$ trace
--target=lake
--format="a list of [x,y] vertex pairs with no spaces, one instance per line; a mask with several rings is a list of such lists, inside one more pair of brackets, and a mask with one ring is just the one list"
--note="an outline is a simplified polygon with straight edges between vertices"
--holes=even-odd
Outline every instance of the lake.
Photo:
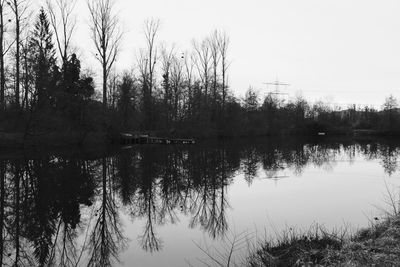
[[399,163],[400,143],[393,140],[343,139],[288,140],[264,139],[203,142],[190,146],[140,146],[85,150],[35,151],[10,151],[0,153],[0,211],[2,235],[0,242],[3,265],[39,266],[41,262],[53,266],[203,266],[211,262],[208,254],[223,258],[235,239],[234,261],[239,264],[247,254],[249,247],[266,238],[274,238],[285,230],[300,229],[306,230],[317,223],[327,229],[346,228],[352,230],[368,226],[370,221],[383,214],[382,209],[388,209],[387,201],[388,191],[398,193],[400,185]]

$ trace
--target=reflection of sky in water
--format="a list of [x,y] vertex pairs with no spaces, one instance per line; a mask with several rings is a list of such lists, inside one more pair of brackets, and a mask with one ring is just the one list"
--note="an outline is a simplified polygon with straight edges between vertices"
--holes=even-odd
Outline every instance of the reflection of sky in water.
[[[400,179],[398,173],[389,178],[383,169],[380,160],[365,161],[365,156],[358,155],[350,161],[345,155],[341,155],[335,163],[326,163],[319,167],[308,166],[299,175],[294,169],[286,169],[274,171],[271,179],[260,166],[257,170],[257,176],[250,185],[246,182],[244,173],[237,174],[233,184],[228,187],[228,201],[230,205],[226,215],[228,219],[230,229],[236,233],[248,232],[249,236],[263,239],[264,235],[271,236],[293,226],[297,229],[306,229],[317,222],[328,229],[340,228],[350,224],[353,231],[358,228],[368,226],[368,220],[379,214],[378,207],[388,208],[385,204],[386,184],[392,189],[400,188]],[[204,247],[213,245],[220,249],[218,238],[215,242],[206,234],[198,228],[192,229],[188,227],[190,218],[180,215],[180,222],[174,225],[165,225],[157,227],[157,234],[164,241],[163,251],[151,255],[140,249],[135,241],[143,222],[137,221],[131,225],[126,224],[126,233],[132,241],[131,246],[123,255],[121,259],[125,262],[125,266],[130,266],[130,262],[135,262],[139,266],[172,266],[188,266],[186,259],[194,266],[203,266],[198,259],[208,259],[195,244],[200,244]]]
[[[50,233],[51,238],[45,240],[43,248],[51,247],[56,235],[58,247],[50,252],[57,259],[62,238],[54,233],[63,233],[60,220],[65,217],[80,221],[77,230],[69,229],[79,249],[86,239],[86,246],[78,266],[87,266],[91,255],[94,265],[98,266],[97,258],[103,258],[102,248],[111,253],[103,259],[110,259],[114,266],[189,266],[203,266],[200,261],[207,258],[200,248],[223,251],[227,248],[222,245],[236,234],[254,241],[268,236],[273,237],[289,227],[306,230],[315,223],[321,224],[328,229],[339,228],[349,224],[354,228],[368,226],[368,221],[379,213],[377,207],[388,208],[384,205],[386,185],[391,189],[400,190],[400,180],[397,164],[400,149],[392,145],[371,145],[323,143],[316,145],[305,145],[301,143],[277,144],[263,142],[253,143],[181,147],[158,146],[140,147],[114,154],[106,158],[95,157],[89,160],[44,156],[39,160],[8,160],[6,178],[8,204],[13,208],[8,210],[6,224],[14,220],[15,200],[16,170],[21,170],[23,174],[20,178],[21,196],[21,251],[33,259],[33,241],[26,238],[48,238],[45,233]],[[11,263],[15,256],[13,238],[7,233],[6,262]],[[242,249],[234,256],[241,257],[246,250]],[[115,255],[121,259],[120,264],[112,260]],[[107,224],[101,224],[104,217]],[[247,247],[244,241],[241,248]],[[102,239],[104,229],[106,238]]]

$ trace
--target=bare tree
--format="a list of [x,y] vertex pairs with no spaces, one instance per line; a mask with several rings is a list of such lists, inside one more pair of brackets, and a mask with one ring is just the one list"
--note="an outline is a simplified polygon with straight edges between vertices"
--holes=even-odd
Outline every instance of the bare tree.
[[141,85],[142,97],[142,111],[145,119],[144,120],[144,126],[148,126],[150,124],[149,121],[151,97],[149,94],[148,83],[148,76],[147,61],[144,50],[141,49],[137,58],[137,66],[138,68]]
[[108,107],[115,109],[116,107],[118,96],[117,87],[118,89],[118,84],[120,80],[120,77],[115,68],[113,68],[110,73],[108,79],[108,87],[107,85],[108,93]]
[[218,31],[214,31],[210,37],[209,37],[208,41],[211,53],[212,69],[213,76],[212,80],[213,88],[213,112],[215,112],[216,107],[217,95],[218,79],[217,75],[218,67],[220,59],[220,52],[218,44]]
[[147,123],[146,127],[150,129],[153,125],[153,103],[152,98],[153,94],[155,70],[155,66],[157,61],[157,53],[156,40],[157,34],[159,30],[160,24],[160,20],[156,19],[145,20],[144,27],[144,33],[146,41],[146,50],[141,52],[141,62],[143,66],[139,68],[142,69],[141,73],[146,75],[141,77],[144,77],[143,83],[144,109]]
[[228,61],[227,57],[230,41],[230,40],[226,32],[219,32],[217,37],[219,49],[220,51],[221,61],[222,81],[222,99],[223,113],[225,109],[226,96],[227,82],[227,72],[230,64]]
[[76,24],[76,17],[72,14],[76,4],[76,0],[47,0],[46,2],[51,24],[55,34],[58,49],[63,65],[68,60],[68,56],[70,52],[71,41]]
[[28,34],[21,43],[22,52],[21,55],[23,72],[23,76],[22,78],[23,82],[24,98],[23,96],[22,107],[26,110],[28,110],[29,106],[29,94],[33,95],[32,90],[32,83],[34,70],[33,72],[32,68],[32,64],[29,63],[30,44],[30,32],[28,32]]
[[168,126],[169,126],[172,116],[171,111],[172,98],[171,81],[171,70],[174,58],[174,47],[173,47],[169,49],[164,46],[163,46],[161,50],[161,68],[163,80],[162,82],[162,86],[164,90],[164,103],[165,111],[167,119],[166,121]]
[[15,42],[16,48],[15,57],[16,61],[15,66],[15,104],[18,109],[20,106],[20,55],[21,27],[21,23],[28,8],[29,4],[29,0],[11,0],[13,1],[7,2],[11,8],[12,12],[14,13],[15,19]]
[[7,14],[6,11],[6,0],[0,0],[0,112],[4,111],[6,106],[5,99],[6,76],[5,71],[5,57],[14,42],[8,43],[6,43],[5,33],[7,32],[6,24],[12,21],[4,21],[4,16],[8,15]]
[[184,56],[185,60],[184,64],[185,66],[185,77],[187,89],[187,97],[188,97],[187,101],[188,105],[189,115],[191,115],[192,111],[192,94],[193,96],[192,89],[193,76],[194,60],[195,62],[193,54],[189,55],[187,52]]
[[156,37],[159,30],[160,25],[160,21],[157,19],[151,19],[146,21],[145,20],[144,28],[144,32],[146,40],[147,46],[147,61],[148,67],[149,81],[149,85],[150,95],[152,94],[154,79],[154,74],[155,66],[157,58]]
[[147,61],[146,57],[144,53],[144,50],[140,50],[139,53],[139,55],[136,60],[137,60],[137,65],[139,72],[139,74],[143,80],[147,79]]
[[163,74],[170,72],[171,67],[174,56],[175,49],[173,45],[169,50],[166,46],[162,46],[161,51],[161,66]]
[[103,91],[103,106],[105,111],[107,108],[107,82],[111,69],[117,58],[120,48],[120,44],[122,37],[122,32],[119,27],[119,22],[117,14],[114,11],[114,0],[88,0],[88,7],[90,12],[92,37],[94,43],[97,51],[96,58],[102,65]]
[[196,56],[195,64],[202,83],[204,88],[204,93],[207,101],[209,82],[210,84],[209,77],[210,77],[211,57],[210,48],[207,40],[203,40],[200,44],[198,42],[194,41],[193,40],[193,45]]
[[179,113],[181,109],[180,105],[181,103],[182,88],[184,73],[184,69],[183,60],[181,60],[181,58],[174,57],[173,60],[171,75],[171,81],[173,93],[173,116],[175,124],[180,118]]
[[5,109],[5,73],[4,54],[5,56],[4,49],[4,35],[5,31],[4,24],[4,12],[5,2],[6,1],[2,0],[0,2],[0,112],[3,112]]

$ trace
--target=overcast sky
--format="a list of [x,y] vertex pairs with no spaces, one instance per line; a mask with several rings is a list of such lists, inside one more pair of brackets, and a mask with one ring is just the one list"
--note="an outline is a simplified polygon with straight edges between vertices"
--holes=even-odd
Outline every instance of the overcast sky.
[[[291,84],[287,91],[292,97],[300,90],[305,97],[314,100],[320,99],[343,104],[352,103],[381,105],[388,94],[400,97],[400,1],[396,0],[235,0],[147,0],[141,1],[123,0],[116,0],[122,24],[125,31],[123,49],[118,62],[119,68],[131,68],[135,62],[135,53],[143,44],[143,32],[142,28],[144,20],[152,17],[160,19],[162,24],[158,41],[174,44],[183,51],[190,47],[192,38],[201,39],[215,29],[225,30],[230,35],[231,43],[229,56],[232,63],[229,75],[230,85],[237,96],[243,95],[250,85],[260,90],[261,95],[267,92],[267,86],[262,83],[278,80]],[[88,16],[86,0],[78,0],[79,30],[75,37],[75,44],[83,51],[88,51],[93,48],[88,37]],[[84,61],[91,62],[93,56],[85,52]]]

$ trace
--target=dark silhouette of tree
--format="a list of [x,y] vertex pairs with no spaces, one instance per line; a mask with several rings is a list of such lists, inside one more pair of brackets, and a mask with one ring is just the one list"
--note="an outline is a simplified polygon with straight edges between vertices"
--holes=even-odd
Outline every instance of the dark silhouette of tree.
[[394,130],[395,122],[395,121],[398,117],[399,113],[398,108],[398,103],[396,99],[393,95],[391,95],[385,99],[385,103],[383,105],[383,109],[385,116],[385,120],[387,124],[387,128],[391,131]]
[[50,29],[50,23],[44,9],[42,8],[38,16],[30,41],[30,48],[32,55],[32,61],[36,63],[34,64],[35,82],[35,88],[36,92],[35,96],[37,104],[37,108],[41,109],[52,104],[51,101],[54,94],[54,77],[58,74],[58,70],[55,64],[55,49],[52,40],[53,35]]
[[6,105],[5,100],[5,86],[6,82],[5,71],[5,60],[4,62],[6,52],[6,48],[4,46],[5,42],[5,33],[4,20],[5,10],[6,4],[5,6],[6,1],[2,0],[1,2],[0,0],[0,113],[4,113]]
[[84,130],[84,124],[86,113],[86,108],[91,98],[94,94],[94,90],[93,79],[90,77],[81,77],[81,67],[80,62],[74,53],[70,58],[64,63],[63,77],[58,84],[58,89],[56,101],[57,107],[75,126],[76,129]]
[[144,127],[151,130],[154,126],[154,106],[153,95],[155,80],[155,68],[157,61],[158,54],[156,41],[157,36],[160,26],[160,21],[156,19],[150,19],[145,21],[143,28],[144,28],[144,32],[146,44],[146,48],[140,51],[140,54],[138,60],[138,65],[140,73],[142,85],[143,105],[144,119],[145,117]]
[[167,129],[170,129],[172,126],[173,100],[172,85],[172,79],[171,75],[174,56],[174,47],[169,50],[166,48],[164,46],[161,52],[162,76],[163,101],[163,111],[165,118],[165,122]]
[[135,81],[129,73],[124,73],[120,82],[118,85],[118,94],[119,94],[117,102],[117,106],[118,110],[121,120],[121,128],[124,130],[130,130],[134,129],[134,125],[131,118],[136,116],[137,108],[136,110],[137,95]]
[[16,49],[15,54],[15,105],[18,110],[20,106],[20,56],[21,34],[21,22],[26,14],[29,4],[29,0],[13,0],[8,2],[11,9],[14,14],[15,22],[15,45]]
[[211,35],[208,40],[208,44],[210,48],[212,67],[212,91],[213,89],[212,96],[213,101],[212,110],[212,120],[215,120],[217,110],[217,98],[219,78],[218,75],[218,69],[221,58],[219,47],[218,38],[218,32],[214,31]]
[[23,39],[25,39],[21,44],[21,49],[22,73],[23,71],[22,81],[24,93],[24,97],[22,102],[24,110],[27,112],[31,112],[33,107],[34,90],[35,80],[35,70],[34,65],[36,62],[32,60],[32,56],[30,42],[32,32],[28,31],[27,36]]
[[102,171],[101,190],[100,204],[97,208],[95,225],[90,237],[89,252],[89,259],[88,266],[112,266],[113,261],[118,259],[119,252],[124,247],[125,239],[121,231],[121,224],[120,226],[118,211],[115,198],[113,194],[113,184],[108,172],[109,168],[106,157],[101,160]]
[[253,89],[255,88],[250,87],[247,91],[244,100],[244,107],[246,111],[253,112],[257,110],[259,106],[259,98],[258,93]]
[[122,32],[120,31],[118,17],[115,13],[113,0],[88,0],[88,5],[90,13],[91,23],[90,25],[92,33],[92,39],[96,48],[96,58],[100,63],[102,67],[103,97],[103,107],[105,111],[107,108],[107,83],[110,72],[117,58],[120,48],[120,44],[122,36]]
[[222,86],[222,112],[224,115],[226,102],[227,88],[228,84],[227,83],[227,74],[229,67],[230,63],[228,61],[228,52],[229,48],[230,40],[226,32],[218,32],[217,35],[217,40],[220,56],[221,54],[221,64]]
[[76,4],[76,0],[59,0],[53,1],[47,0],[46,2],[51,24],[53,29],[57,45],[59,55],[61,56],[62,65],[65,65],[71,53],[71,43],[76,24],[76,18],[73,14],[74,9]]

